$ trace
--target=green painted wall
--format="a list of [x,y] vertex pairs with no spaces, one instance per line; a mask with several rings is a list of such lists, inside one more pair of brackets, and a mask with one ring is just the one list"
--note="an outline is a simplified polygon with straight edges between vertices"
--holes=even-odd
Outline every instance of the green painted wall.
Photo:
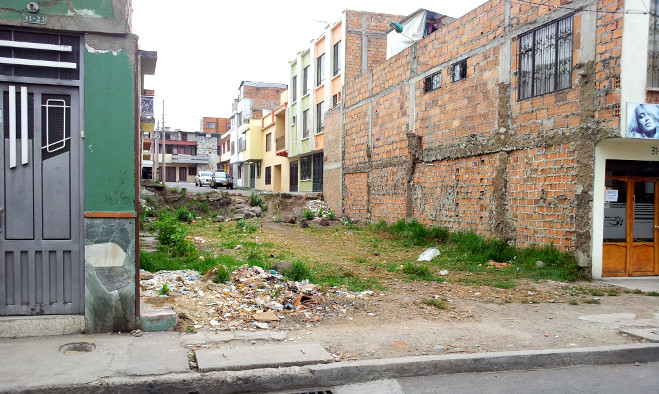
[[100,53],[92,53],[85,51],[85,58],[85,210],[105,212],[134,212],[134,161],[135,155],[134,140],[135,136],[134,89],[134,60],[124,51],[119,51],[116,56],[112,52]]
[[299,191],[303,191],[310,192],[313,190],[313,184],[312,180],[308,180],[304,181],[299,181]]
[[[114,19],[111,0],[57,0],[48,2],[42,1],[38,2],[40,7],[38,15],[68,15],[72,12],[84,17]],[[20,19],[23,12],[27,12],[26,8],[27,0],[3,0],[0,6],[0,19]]]

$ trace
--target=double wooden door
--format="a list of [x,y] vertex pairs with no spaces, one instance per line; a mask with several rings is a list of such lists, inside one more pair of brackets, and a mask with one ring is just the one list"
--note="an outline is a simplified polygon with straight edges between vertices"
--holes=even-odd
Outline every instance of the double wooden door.
[[659,193],[656,192],[659,185],[659,178],[653,177],[619,176],[606,176],[606,191],[604,214],[602,276],[632,276],[659,275],[659,247],[657,243],[659,232]]

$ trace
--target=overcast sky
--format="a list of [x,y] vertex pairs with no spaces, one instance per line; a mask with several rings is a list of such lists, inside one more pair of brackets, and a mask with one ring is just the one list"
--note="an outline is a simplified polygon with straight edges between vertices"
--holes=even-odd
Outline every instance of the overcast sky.
[[308,48],[310,41],[320,35],[326,23],[333,23],[341,19],[341,12],[346,9],[407,15],[421,8],[458,18],[484,2],[484,0],[434,1],[407,0],[403,1],[335,0],[314,2],[307,0],[262,1],[170,0],[133,0],[133,32],[139,36],[140,49],[158,52],[158,58],[155,75],[146,79],[145,88],[156,90],[156,118],[161,120],[163,99],[165,104],[165,123],[168,127],[197,132],[202,116],[229,117],[241,80],[288,84],[289,61],[295,58],[298,51]]

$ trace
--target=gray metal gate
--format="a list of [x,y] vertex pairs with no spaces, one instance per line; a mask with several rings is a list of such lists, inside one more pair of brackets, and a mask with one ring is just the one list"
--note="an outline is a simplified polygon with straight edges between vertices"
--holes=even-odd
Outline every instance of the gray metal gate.
[[79,314],[84,313],[84,267],[82,255],[82,217],[80,177],[79,97],[77,88],[3,83],[0,107],[3,135],[1,142],[3,169],[0,173],[0,206],[2,210],[0,221],[0,315]]

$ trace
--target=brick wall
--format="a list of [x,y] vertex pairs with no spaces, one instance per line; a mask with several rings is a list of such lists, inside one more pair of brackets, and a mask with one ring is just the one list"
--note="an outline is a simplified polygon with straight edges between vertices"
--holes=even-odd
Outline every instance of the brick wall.
[[[614,112],[620,101],[619,81],[622,28],[622,13],[597,15],[584,19],[585,11],[573,11],[589,5],[588,1],[549,0],[541,5],[513,1],[507,14],[505,1],[492,0],[482,5],[390,59],[359,75],[356,67],[350,71],[354,79],[346,78],[343,124],[327,124],[326,135],[337,133],[342,142],[343,212],[356,219],[376,221],[382,218],[390,222],[403,218],[413,218],[428,225],[446,227],[452,230],[474,230],[483,235],[493,234],[523,246],[553,245],[590,256],[594,147],[600,139],[617,137],[619,121]],[[573,17],[571,87],[525,100],[518,100],[519,35],[572,13]],[[452,82],[451,66],[462,59],[467,59],[467,78]],[[424,93],[424,78],[437,72],[441,73],[441,88]],[[620,1],[597,1],[597,9],[611,11],[621,8]],[[592,48],[581,48],[583,35],[597,36]],[[358,29],[357,18],[347,18],[347,30]],[[358,39],[348,35],[347,42]]]
[[280,105],[281,95],[288,88],[268,87],[251,86],[246,84],[243,87],[243,97],[252,99],[252,109],[257,109],[261,110],[266,109],[273,110]]

